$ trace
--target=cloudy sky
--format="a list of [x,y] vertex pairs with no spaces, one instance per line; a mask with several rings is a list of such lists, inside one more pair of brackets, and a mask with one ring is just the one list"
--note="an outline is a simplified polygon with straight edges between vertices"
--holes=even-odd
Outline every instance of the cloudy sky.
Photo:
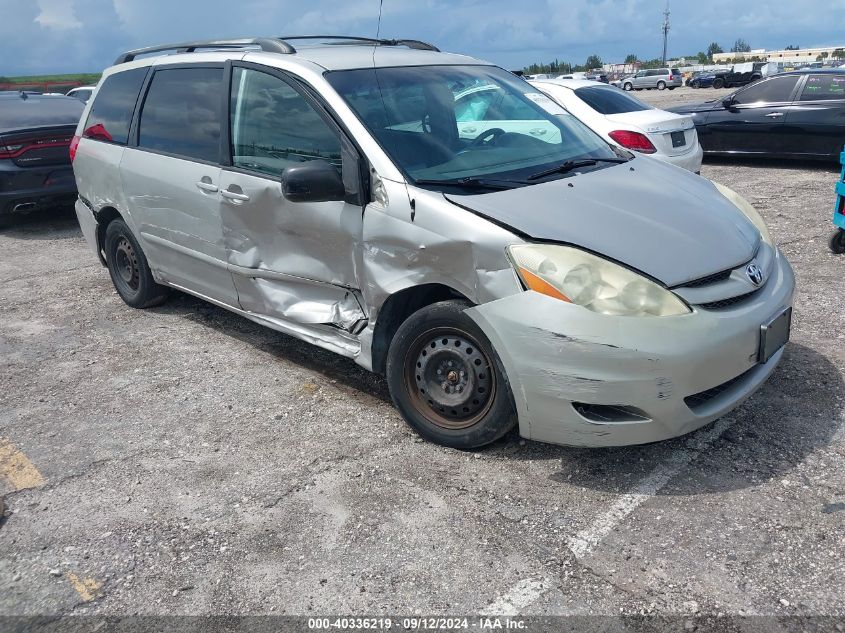
[[[9,75],[98,71],[109,65],[120,51],[147,45],[195,39],[293,34],[350,34],[375,36],[379,0],[0,0],[0,75]],[[410,37],[434,42],[442,49],[482,57],[509,68],[519,68],[534,61],[560,60],[581,63],[594,52],[605,61],[620,61],[630,52],[644,59],[660,56],[663,0],[385,0],[380,35],[390,37]],[[840,28],[845,17],[845,0],[670,0],[671,22],[669,56],[697,52],[715,40],[726,49],[740,36],[754,48],[781,48],[791,43],[806,47],[845,43],[845,32]]]

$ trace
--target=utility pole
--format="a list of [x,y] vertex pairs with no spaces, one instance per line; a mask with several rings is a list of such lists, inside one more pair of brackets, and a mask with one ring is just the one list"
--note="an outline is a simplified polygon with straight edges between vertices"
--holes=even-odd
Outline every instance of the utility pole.
[[664,20],[662,28],[663,36],[663,44],[662,65],[666,66],[667,58],[667,51],[668,33],[670,29],[669,17],[670,15],[669,5],[667,0],[666,7],[663,14],[664,16]]

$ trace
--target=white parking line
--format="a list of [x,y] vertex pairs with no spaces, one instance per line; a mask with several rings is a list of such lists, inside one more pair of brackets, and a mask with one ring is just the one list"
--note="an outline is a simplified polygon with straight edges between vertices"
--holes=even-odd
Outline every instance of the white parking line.
[[694,437],[686,448],[678,449],[656,468],[630,492],[619,497],[608,510],[598,516],[590,526],[568,539],[567,545],[578,560],[589,554],[614,528],[637,508],[661,490],[671,479],[677,475],[726,431],[734,422],[734,418],[720,418],[711,428]]
[[[689,439],[686,447],[677,449],[634,488],[631,492],[621,495],[608,510],[598,516],[590,526],[568,539],[567,544],[576,558],[580,559],[588,555],[623,520],[651,497],[658,493],[661,489],[722,435],[735,422],[733,418],[725,417],[720,419],[709,428]],[[553,586],[549,581],[540,579],[527,579],[521,581],[510,590],[498,598],[490,605],[481,611],[481,615],[490,616],[496,615],[509,616],[517,615],[520,611],[534,602]]]
[[551,586],[548,581],[540,579],[526,579],[520,581],[516,586],[498,598],[490,605],[479,613],[483,616],[513,616],[518,614],[520,610],[537,600],[541,595],[547,591]]

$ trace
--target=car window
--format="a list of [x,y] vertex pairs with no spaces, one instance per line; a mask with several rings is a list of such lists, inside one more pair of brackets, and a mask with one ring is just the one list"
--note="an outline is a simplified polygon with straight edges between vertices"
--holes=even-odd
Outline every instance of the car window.
[[789,101],[792,92],[799,78],[796,74],[792,76],[787,76],[777,77],[752,84],[748,87],[738,92],[734,96],[734,104],[772,103]]
[[232,162],[234,166],[256,171],[279,178],[286,167],[315,159],[327,160],[340,170],[342,165],[340,140],[337,134],[307,100],[287,83],[277,77],[252,69],[235,68],[233,73],[230,122]]
[[845,100],[845,75],[830,74],[826,75],[811,75],[809,76],[800,96],[800,101],[829,100]]
[[574,94],[594,110],[604,115],[617,114],[647,110],[653,108],[634,97],[613,87],[605,87],[592,86],[575,89]]
[[469,93],[459,92],[455,97],[455,114],[457,122],[508,120],[531,120],[536,119],[536,113],[528,104],[500,88],[493,86],[485,86],[483,90],[473,90]]
[[139,128],[139,146],[190,158],[212,162],[217,162],[219,158],[220,117],[221,92],[223,88],[223,68],[195,68],[158,69],[153,76],[141,113]]
[[105,79],[92,106],[83,131],[83,136],[123,145],[127,143],[130,125],[138,96],[149,68],[143,67],[112,74]]

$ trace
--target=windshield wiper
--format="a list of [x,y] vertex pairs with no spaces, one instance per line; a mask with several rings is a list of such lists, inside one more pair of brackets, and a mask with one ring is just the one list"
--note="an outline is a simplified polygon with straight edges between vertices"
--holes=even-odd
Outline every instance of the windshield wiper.
[[413,181],[418,185],[433,185],[452,186],[469,189],[481,189],[504,190],[515,188],[516,186],[528,184],[520,181],[501,180],[466,177],[451,180],[427,179],[420,179]]
[[569,160],[557,166],[528,176],[527,180],[536,180],[550,175],[567,173],[577,168],[595,165],[600,162],[617,163],[624,163],[631,159],[620,157],[613,158],[596,158],[577,160]]

